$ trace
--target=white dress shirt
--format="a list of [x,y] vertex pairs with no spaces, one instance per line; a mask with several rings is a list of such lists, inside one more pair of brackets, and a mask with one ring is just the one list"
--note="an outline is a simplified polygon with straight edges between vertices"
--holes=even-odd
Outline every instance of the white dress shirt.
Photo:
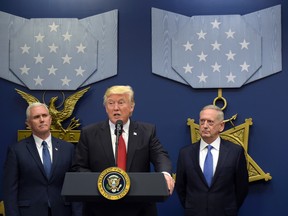
[[[43,148],[42,144],[43,140],[35,135],[33,135],[36,145],[38,152],[42,162],[43,164],[43,160],[42,153]],[[53,155],[52,146],[51,133],[50,136],[46,139],[45,140],[47,144],[48,149],[50,154],[51,160],[52,163],[53,161]]]
[[[219,136],[215,141],[210,144],[210,145],[214,147],[211,150],[212,155],[213,159],[213,175],[214,175],[218,161],[219,155],[220,146],[220,142],[221,140]],[[203,172],[204,167],[204,163],[208,150],[208,148],[206,148],[208,144],[202,139],[201,139],[200,143],[199,160],[199,164]]]
[[[122,136],[125,142],[126,147],[126,151],[127,153],[128,143],[129,133],[130,119],[128,119],[127,123],[123,125]],[[115,157],[116,145],[116,141],[115,128],[115,124],[113,124],[109,119],[110,131],[112,143],[112,146],[114,155]]]

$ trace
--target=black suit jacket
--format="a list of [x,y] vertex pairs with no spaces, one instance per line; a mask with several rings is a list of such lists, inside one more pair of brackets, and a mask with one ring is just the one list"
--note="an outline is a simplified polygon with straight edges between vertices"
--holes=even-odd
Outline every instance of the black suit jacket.
[[[166,152],[156,136],[156,131],[155,126],[147,123],[136,122],[130,121],[129,135],[127,155],[127,159],[126,172],[150,172],[150,163],[152,163],[156,172],[160,172],[165,171],[171,173],[172,169],[172,165],[167,152]],[[80,139],[77,145],[75,155],[75,163],[73,166],[73,170],[77,171],[102,172],[104,169],[115,166],[115,160],[113,152],[112,145],[109,123],[109,120],[88,126],[82,129]],[[113,215],[114,213],[120,215],[129,215],[133,216],[140,215],[156,215],[156,205],[149,203],[134,203],[130,205],[119,201],[110,202],[106,205],[102,203],[98,205],[97,203],[86,203],[85,208],[85,215]]]
[[218,162],[212,182],[211,187],[209,188],[199,164],[199,156],[200,142],[185,147],[180,150],[177,163],[176,188],[180,201],[185,210],[185,215],[197,216],[195,215],[204,216],[223,216],[230,215],[236,216],[238,211],[246,196],[248,191],[248,175],[246,159],[242,146],[231,143],[221,139],[220,149]]
[[52,137],[53,157],[53,161],[51,169],[51,176],[48,180],[46,176],[45,171],[38,152],[33,136],[30,137],[8,147],[8,152],[4,167],[3,193],[6,216],[47,216],[48,205],[47,198],[48,196],[51,206],[52,216],[72,216],[72,210],[71,203],[64,202],[63,197],[61,195],[62,186],[65,174],[71,168],[74,151],[74,145],[59,139]]

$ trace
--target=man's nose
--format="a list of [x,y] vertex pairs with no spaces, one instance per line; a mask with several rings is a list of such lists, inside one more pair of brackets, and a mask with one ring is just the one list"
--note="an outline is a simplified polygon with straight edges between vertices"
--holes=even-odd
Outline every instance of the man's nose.
[[114,110],[118,110],[119,108],[119,107],[118,103],[115,103],[114,106]]

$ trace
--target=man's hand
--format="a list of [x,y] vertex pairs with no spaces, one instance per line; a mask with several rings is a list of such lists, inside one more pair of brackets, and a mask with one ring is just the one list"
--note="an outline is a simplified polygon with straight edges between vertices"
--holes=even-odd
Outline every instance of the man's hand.
[[175,183],[174,179],[167,173],[163,173],[166,180],[169,192],[170,195],[172,195],[174,189]]

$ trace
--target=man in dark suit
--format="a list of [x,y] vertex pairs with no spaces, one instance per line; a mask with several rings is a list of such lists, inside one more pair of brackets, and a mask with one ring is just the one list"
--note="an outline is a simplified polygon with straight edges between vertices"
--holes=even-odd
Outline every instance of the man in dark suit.
[[[82,172],[101,172],[107,168],[115,166],[115,148],[116,136],[114,135],[116,120],[123,120],[123,130],[122,134],[126,144],[127,156],[126,166],[123,168],[128,172],[150,172],[150,163],[152,163],[156,172],[163,172],[171,195],[174,188],[174,181],[170,174],[172,170],[172,166],[167,152],[166,152],[156,136],[156,130],[154,125],[146,123],[132,121],[130,118],[133,112],[135,106],[134,93],[130,86],[112,86],[105,91],[104,100],[104,105],[109,119],[99,123],[88,126],[82,129],[80,139],[75,152],[75,163],[72,169]],[[83,216],[110,215],[140,216],[153,216],[157,215],[156,203],[122,203],[121,200],[115,200],[105,203],[92,203],[86,202],[84,206]]]
[[[177,164],[176,183],[176,189],[181,203],[184,208],[184,215],[195,216],[236,216],[238,211],[242,204],[248,192],[248,176],[247,165],[244,150],[241,146],[221,139],[219,135],[224,129],[224,115],[221,109],[213,105],[209,105],[201,109],[199,123],[199,130],[201,137],[200,142],[190,145],[184,147],[180,150]],[[205,177],[207,174],[207,180]],[[211,149],[209,154],[209,149]]]
[[[73,204],[64,201],[61,195],[62,186],[65,174],[71,168],[74,151],[74,145],[59,139],[52,137],[50,131],[50,127],[52,119],[46,105],[41,103],[34,103],[29,105],[26,111],[26,123],[32,132],[31,136],[19,142],[9,146],[7,156],[4,167],[3,196],[4,196],[5,214],[7,216],[70,216],[81,215],[81,206],[78,204]],[[47,145],[49,153],[47,159],[52,163],[49,163],[47,173],[44,167],[42,151],[44,147],[41,145],[44,140]]]

